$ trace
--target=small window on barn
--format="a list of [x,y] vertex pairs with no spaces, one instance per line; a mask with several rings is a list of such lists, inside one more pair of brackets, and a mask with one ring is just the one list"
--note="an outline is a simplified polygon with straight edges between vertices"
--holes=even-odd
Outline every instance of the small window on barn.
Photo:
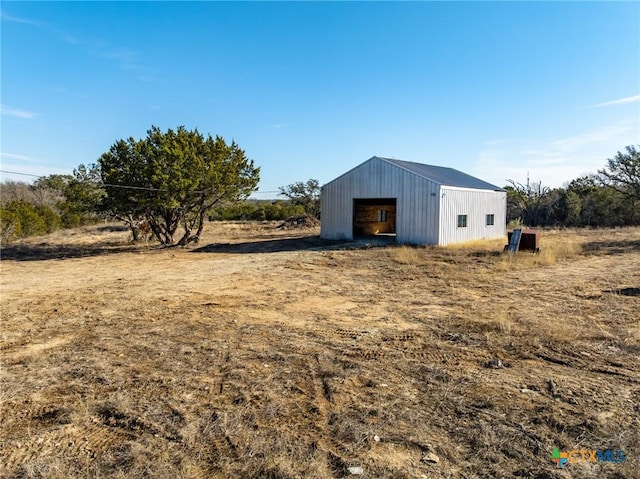
[[494,214],[487,214],[486,217],[486,225],[489,226],[493,226],[494,224]]
[[467,215],[458,215],[457,218],[457,226],[460,228],[466,228],[467,226]]
[[386,222],[387,220],[387,210],[380,209],[382,210],[378,210],[378,222]]

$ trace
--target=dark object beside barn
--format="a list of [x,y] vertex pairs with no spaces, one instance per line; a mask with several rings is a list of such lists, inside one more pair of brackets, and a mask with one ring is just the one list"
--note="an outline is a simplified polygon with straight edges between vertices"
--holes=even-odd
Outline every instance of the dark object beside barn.
[[[536,253],[540,253],[540,232],[537,230],[521,230],[517,229],[511,232],[508,232],[508,236],[509,244],[505,246],[504,250],[513,252],[517,251],[531,251]],[[519,241],[516,236],[520,235]]]

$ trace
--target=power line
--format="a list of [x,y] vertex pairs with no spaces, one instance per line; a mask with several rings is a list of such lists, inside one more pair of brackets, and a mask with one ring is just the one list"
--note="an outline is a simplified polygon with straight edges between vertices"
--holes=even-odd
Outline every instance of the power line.
[[[118,185],[114,184],[100,183],[99,186],[126,189],[140,190],[151,191],[168,192],[172,190],[158,188],[137,186],[129,185]],[[44,178],[46,175],[39,175],[20,172],[10,171],[0,169],[0,173],[12,174],[17,175],[33,177],[40,178]],[[251,193],[279,193],[279,191],[272,190],[264,191],[258,190]],[[204,191],[195,191],[195,193],[201,193]]]
[[[129,185],[120,185],[104,183],[100,183],[99,186],[105,187],[109,187],[127,189],[141,190],[152,191],[169,191],[171,190],[149,187],[145,187]],[[34,177],[39,178],[44,178],[44,175],[38,175],[19,172],[10,171],[4,170],[0,170],[1,173],[13,174],[18,175]]]
[[[149,187],[144,187],[128,185],[120,185],[100,183],[100,186],[116,188],[127,189],[141,190],[150,191],[156,191],[167,192],[171,190]],[[196,191],[196,193],[200,193],[202,191]]]
[[13,174],[18,175],[35,177],[39,178],[43,177],[42,175],[38,175],[25,173],[9,171],[4,170],[0,170],[0,172],[9,174]]

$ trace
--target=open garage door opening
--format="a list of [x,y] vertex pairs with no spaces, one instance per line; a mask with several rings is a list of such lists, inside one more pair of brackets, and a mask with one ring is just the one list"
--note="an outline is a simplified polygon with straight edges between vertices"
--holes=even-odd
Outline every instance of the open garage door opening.
[[368,198],[366,199],[354,199],[353,238],[359,238],[373,236],[383,236],[395,240],[396,232],[396,198]]

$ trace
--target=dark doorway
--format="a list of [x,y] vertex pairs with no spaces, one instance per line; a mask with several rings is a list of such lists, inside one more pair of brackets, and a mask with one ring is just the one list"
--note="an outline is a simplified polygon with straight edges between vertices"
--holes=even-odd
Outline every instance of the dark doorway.
[[354,199],[353,238],[371,236],[384,236],[395,237],[396,231],[396,198],[369,198],[365,199]]

